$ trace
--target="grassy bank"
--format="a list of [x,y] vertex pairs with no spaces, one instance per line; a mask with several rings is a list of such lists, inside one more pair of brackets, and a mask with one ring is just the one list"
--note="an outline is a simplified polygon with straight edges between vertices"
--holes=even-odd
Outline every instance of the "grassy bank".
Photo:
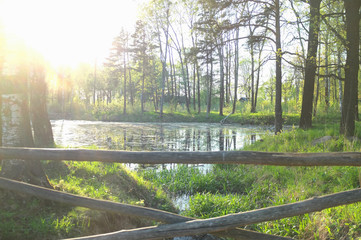
[[[177,108],[169,104],[164,104],[164,110],[163,117],[160,117],[159,111],[154,111],[154,106],[148,102],[145,107],[146,111],[142,113],[140,109],[140,104],[128,105],[126,114],[123,114],[123,102],[115,101],[109,104],[101,103],[94,105],[86,106],[78,101],[64,106],[54,103],[49,104],[48,110],[51,119],[69,119],[109,121],[122,122],[191,122],[218,123],[227,117],[224,123],[233,123],[257,125],[273,125],[275,121],[274,118],[274,107],[268,103],[260,103],[257,113],[250,113],[251,105],[247,102],[237,104],[236,113],[229,115],[233,109],[231,105],[224,107],[224,116],[219,115],[217,104],[215,104],[208,115],[205,111],[206,106],[201,107],[202,111],[199,113],[195,110],[192,107],[189,114],[184,105],[178,105]],[[338,123],[340,119],[339,109],[333,106],[326,112],[320,111],[313,120],[320,123]],[[285,125],[299,125],[299,115],[300,109],[292,109],[284,108],[283,119]],[[325,109],[323,107],[319,109]]]
[[[78,207],[71,207],[54,202],[46,201],[24,195],[13,194],[9,192],[0,191],[0,198],[2,203],[0,206],[0,239],[4,240],[9,239],[58,239],[83,236],[103,233],[125,229],[152,225],[152,222],[133,217],[129,217]],[[173,212],[177,211],[164,192],[156,188],[149,182],[138,176],[133,172],[128,171],[122,164],[87,163],[89,162],[65,162],[45,161],[44,166],[45,170],[52,184],[57,190],[88,197],[157,208]]]
[[[267,166],[243,166],[217,165],[209,172],[205,174],[198,170],[187,166],[182,166],[176,169],[158,172],[152,171],[147,171],[143,173],[144,178],[157,183],[174,194],[187,194],[191,195],[189,207],[183,214],[194,217],[201,218],[214,217],[237,212],[294,202],[313,197],[360,187],[361,179],[361,170],[356,167],[289,167]],[[293,237],[297,239],[359,239],[361,235],[361,204],[355,204],[328,209],[320,212],[269,222],[247,226],[247,228],[268,233]],[[360,151],[361,145],[359,140],[345,138],[338,135],[339,124],[317,124],[313,129],[306,131],[299,129],[293,129],[276,136],[272,134],[264,137],[263,141],[259,141],[252,145],[245,147],[246,150],[285,152],[324,152],[347,151]],[[332,140],[322,143],[315,143],[314,140],[327,135],[332,136]],[[361,125],[357,123],[357,135],[360,136]]]

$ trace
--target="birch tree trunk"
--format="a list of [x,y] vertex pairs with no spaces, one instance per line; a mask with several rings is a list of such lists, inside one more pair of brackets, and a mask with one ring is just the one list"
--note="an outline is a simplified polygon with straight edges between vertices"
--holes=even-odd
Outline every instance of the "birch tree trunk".
[[[29,111],[27,95],[25,94],[18,93],[16,94],[10,94],[2,95],[2,108],[0,109],[2,121],[2,131],[3,133],[2,138],[3,146],[16,147],[34,147],[34,143],[31,129]],[[2,160],[2,168],[0,174],[1,177],[10,178],[15,180],[22,181],[41,186],[52,188],[43,169],[39,160],[24,161],[19,159]]]

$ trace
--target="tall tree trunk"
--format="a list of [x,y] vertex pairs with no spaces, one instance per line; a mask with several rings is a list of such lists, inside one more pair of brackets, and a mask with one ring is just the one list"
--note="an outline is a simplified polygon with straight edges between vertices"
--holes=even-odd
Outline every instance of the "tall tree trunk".
[[223,112],[224,98],[224,62],[223,49],[222,45],[224,44],[222,44],[218,47],[218,51],[220,66],[220,91],[219,108],[219,115],[222,116],[223,116]]
[[143,58],[142,67],[142,79],[141,94],[141,112],[143,115],[144,111],[144,92],[145,88],[144,90],[145,86],[145,61]]
[[262,64],[261,59],[262,54],[265,43],[265,40],[263,40],[260,46],[258,56],[258,64],[257,75],[255,91],[254,109],[254,112],[256,112],[257,106],[258,94],[260,78],[260,73]]
[[187,112],[190,113],[189,99],[188,90],[188,77],[187,79],[183,63],[181,60],[182,70],[183,80],[184,88],[185,100]]
[[197,94],[198,110],[198,115],[201,111],[201,103],[200,99],[201,101],[200,96],[200,76],[198,62],[197,60],[196,65],[197,81]]
[[184,87],[185,98],[186,104],[187,112],[190,113],[189,99],[188,90],[187,85],[188,87],[188,81],[189,79],[187,78],[186,71],[184,66],[185,64],[182,57],[181,51],[182,50],[178,49],[178,53],[180,60],[182,75]]
[[276,90],[275,111],[275,132],[276,134],[280,132],[281,132],[283,123],[281,122],[283,121],[282,116],[282,62],[282,53],[281,42],[280,21],[280,7],[279,0],[275,0],[275,18],[276,24],[275,22],[276,30]]
[[185,59],[186,72],[187,86],[188,94],[187,94],[188,96],[187,101],[188,99],[187,107],[188,105],[187,111],[189,107],[189,109],[188,113],[190,113],[191,95],[190,79],[189,74],[188,61],[189,60]]
[[97,74],[97,64],[95,59],[94,68],[94,74],[93,78],[94,76],[93,83],[93,105],[95,105],[96,101],[96,90]]
[[[213,62],[212,51],[210,54],[211,56],[209,60],[210,60],[210,64],[211,66],[210,71],[207,75],[209,80],[208,83],[209,85],[207,107],[207,117],[208,117],[211,110],[212,100],[212,96],[213,80]],[[208,68],[208,65],[207,66]],[[208,73],[208,70],[207,71]]]
[[127,78],[126,74],[127,72],[126,59],[126,55],[124,51],[123,55],[124,54],[123,58],[124,72],[124,80],[123,87],[124,91],[123,98],[124,96],[123,110],[123,114],[126,115],[127,101]]
[[[317,72],[317,76],[316,91],[316,95],[314,105],[313,116],[316,116],[317,112],[317,108],[319,96],[320,86],[320,67],[319,68],[318,66]],[[319,67],[321,64],[321,53],[319,53],[318,56],[318,63]]]
[[163,115],[164,95],[165,83],[167,76],[166,77],[167,73],[166,66],[167,60],[168,48],[169,40],[168,42],[169,36],[169,6],[167,1],[166,14],[167,24],[166,29],[163,29],[165,36],[165,49],[163,53],[162,44],[160,33],[160,31],[158,31],[158,36],[160,48],[160,54],[162,65],[162,90],[161,95],[160,112],[160,116],[162,119]]
[[[229,56],[231,55],[230,52],[231,52],[229,44],[231,44],[228,42],[226,45],[226,55],[225,60],[226,58],[225,65],[225,102],[228,107],[230,95],[229,88],[230,90],[230,66],[231,68],[230,61],[231,57]],[[229,41],[229,38],[228,36],[227,41]]]
[[134,106],[134,91],[133,93],[134,88],[131,76],[131,68],[128,69],[129,75],[129,84],[130,92],[129,90],[130,94],[130,97],[131,105]]
[[161,118],[163,117],[163,113],[164,97],[165,84],[166,76],[166,64],[165,60],[163,61],[162,62],[162,88],[161,95],[160,112],[160,116]]
[[238,99],[237,93],[238,89],[238,79],[239,61],[239,47],[238,43],[239,33],[239,28],[237,28],[236,31],[235,49],[235,58],[234,75],[234,98],[233,103],[232,114],[234,114],[236,110],[236,106]]
[[196,63],[193,63],[193,110],[196,111]]
[[[23,93],[16,94],[2,95],[3,104],[2,109],[0,109],[3,126],[3,145],[9,147],[34,147],[34,143],[31,129],[27,94]],[[11,159],[9,160],[3,160],[0,175],[1,177],[10,178],[15,180],[22,181],[41,186],[52,188],[43,169],[39,160],[26,161],[17,159]]]
[[329,67],[328,69],[329,61],[329,55],[328,50],[329,52],[328,39],[328,33],[326,33],[325,42],[325,79],[324,77],[325,83],[325,103],[326,111],[327,113],[330,105],[330,79],[328,75],[329,75]]
[[355,132],[355,124],[357,104],[358,83],[359,61],[359,27],[360,17],[359,10],[361,5],[361,1],[348,0],[344,0],[346,15],[347,46],[346,47],[347,51],[347,55],[345,73],[344,100],[342,110],[342,115],[340,127],[340,132],[348,136],[354,136]]
[[338,70],[339,86],[339,101],[340,111],[342,114],[342,105],[343,101],[342,92],[342,80],[341,82],[342,77],[341,62],[342,62],[341,57],[341,51],[338,51]]
[[317,56],[318,40],[320,24],[320,6],[321,0],[309,0],[310,8],[310,20],[308,40],[308,49],[306,62],[304,87],[302,103],[302,107],[299,127],[303,129],[307,129],[312,127],[313,97],[314,99],[314,85],[316,72],[317,62]]
[[47,87],[45,81],[45,71],[40,67],[35,69],[30,84],[30,113],[32,125],[34,132],[34,139],[36,147],[52,147],[56,144],[54,142],[52,129],[48,115],[46,104],[47,91]]
[[251,58],[251,113],[255,113],[255,90],[254,85],[255,79],[254,75],[255,71],[255,67],[254,52],[254,44],[255,43],[251,42],[250,50]]
[[171,86],[171,99],[173,100],[176,90],[175,92],[175,87],[176,87],[174,82],[174,77],[175,73],[173,73],[173,65],[172,63],[173,59],[173,55],[171,53],[171,48],[169,48],[169,62],[170,70]]

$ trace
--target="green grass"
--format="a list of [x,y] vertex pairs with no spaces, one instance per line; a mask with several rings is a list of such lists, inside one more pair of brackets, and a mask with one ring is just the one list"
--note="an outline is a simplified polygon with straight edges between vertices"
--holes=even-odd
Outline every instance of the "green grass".
[[[295,167],[236,165],[216,165],[209,173],[203,173],[191,167],[181,166],[172,170],[165,170],[158,172],[150,171],[142,173],[143,177],[163,186],[165,190],[176,194],[191,194],[189,207],[182,214],[198,218],[207,218],[294,202],[318,196],[352,189],[360,187],[361,179],[361,169],[356,167]],[[297,239],[361,239],[361,203],[333,208],[322,211],[280,220],[251,225],[246,228],[267,233],[293,237]],[[360,151],[361,147],[360,141],[348,139],[338,134],[339,128],[338,124],[315,124],[314,128],[306,131],[294,128],[275,136],[272,132],[265,136],[263,140],[245,147],[245,150],[282,152],[324,152],[347,151]],[[334,137],[328,142],[314,145],[311,141],[327,135]],[[360,136],[361,125],[357,122],[357,135]]]
[[77,234],[76,229],[81,223],[75,221],[68,216],[63,214],[71,210],[61,206],[55,208],[48,202],[43,201],[33,198],[19,199],[19,197],[12,194],[9,194],[2,191],[0,194],[2,199],[6,199],[6,203],[2,203],[0,214],[0,235],[1,239],[56,239],[67,236],[73,236]]
[[[0,199],[2,203],[0,206],[0,239],[56,239],[74,237],[97,234],[120,230],[126,228],[132,228],[152,225],[152,222],[133,217],[127,217],[109,213],[77,207],[73,208],[54,202],[38,200],[38,199],[24,195],[18,195],[3,191],[0,191]],[[128,170],[121,164],[116,164],[92,162],[78,162],[68,161],[64,162],[48,161],[44,161],[43,165],[51,183],[57,190],[88,197],[113,201],[155,208],[173,212],[177,211],[169,199],[163,191],[155,187],[149,182],[140,177],[135,173]]]
[[[228,114],[224,114],[224,116],[220,116],[218,112],[212,111],[208,115],[204,112],[199,113],[201,114],[193,113],[189,114],[185,112],[164,112],[162,119],[159,113],[152,112],[136,113],[129,113],[125,115],[118,113],[109,115],[104,113],[104,115],[100,115],[96,114],[95,117],[98,120],[108,121],[125,122],[191,122],[214,123],[218,123],[222,121]],[[274,124],[274,114],[268,113],[237,113],[232,115],[231,115],[226,119],[225,123],[237,123],[241,124],[262,125],[270,125]],[[284,125],[297,125],[299,121],[299,115],[295,114],[284,114]]]

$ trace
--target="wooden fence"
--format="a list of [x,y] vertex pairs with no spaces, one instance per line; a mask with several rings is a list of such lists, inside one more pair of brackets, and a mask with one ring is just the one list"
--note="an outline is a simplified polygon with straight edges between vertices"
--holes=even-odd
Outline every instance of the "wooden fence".
[[[93,209],[118,213],[125,215],[142,217],[166,223],[162,225],[121,231],[99,235],[77,238],[75,239],[100,239],[104,240],[115,239],[160,239],[178,236],[195,235],[210,233],[219,236],[237,239],[290,239],[261,233],[237,228],[246,225],[285,218],[361,201],[361,189],[356,189],[309,199],[303,201],[233,214],[202,220],[194,219],[155,209],[83,197],[44,188],[0,177],[0,188],[32,195],[41,198]],[[246,164],[292,166],[361,166],[361,152],[333,153],[272,153],[243,151],[221,152],[136,152],[69,149],[3,148],[0,151],[0,159],[47,160],[97,161],[106,162],[152,164],[174,163],[209,164]]]

